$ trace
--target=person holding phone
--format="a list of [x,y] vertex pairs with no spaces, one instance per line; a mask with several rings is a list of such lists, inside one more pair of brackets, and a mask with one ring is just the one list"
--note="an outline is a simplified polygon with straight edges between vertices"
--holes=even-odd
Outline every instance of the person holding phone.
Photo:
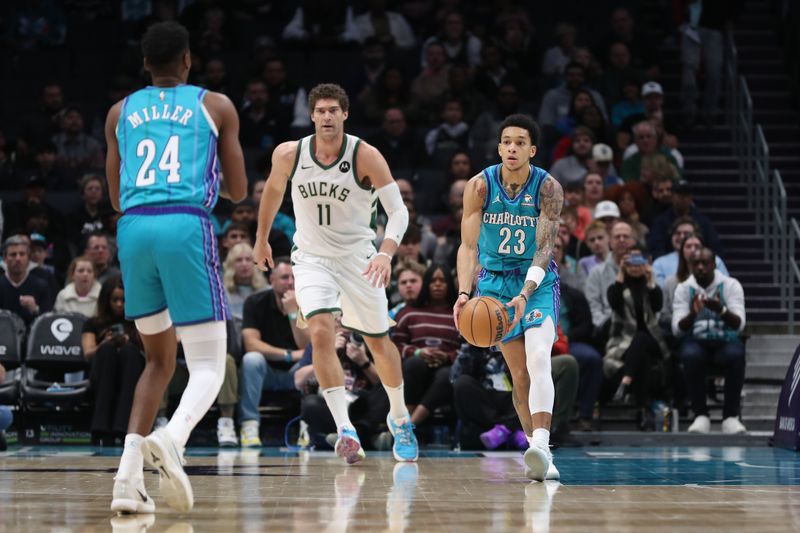
[[651,389],[650,377],[653,360],[665,358],[669,354],[657,320],[657,314],[663,304],[663,294],[655,281],[652,266],[639,245],[635,243],[623,258],[615,283],[608,288],[607,295],[612,312],[612,321],[604,361],[605,376],[618,386],[614,399],[626,401],[632,395],[638,408],[637,423],[641,430],[653,429],[653,416],[648,407]]
[[97,300],[97,314],[84,323],[81,339],[84,357],[90,362],[90,384],[94,397],[94,407],[91,426],[92,441],[110,445],[116,439],[125,438],[136,385],[145,365],[142,342],[132,321],[126,319],[124,315],[125,289],[120,275],[109,277],[102,285]]

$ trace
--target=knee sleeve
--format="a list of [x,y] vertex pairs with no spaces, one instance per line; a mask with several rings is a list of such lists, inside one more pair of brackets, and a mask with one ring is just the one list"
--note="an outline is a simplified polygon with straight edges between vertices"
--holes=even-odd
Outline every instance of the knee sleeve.
[[173,325],[168,311],[166,309],[153,315],[135,319],[135,324],[139,332],[145,335],[154,335],[162,332],[168,329]]
[[552,346],[555,339],[555,328],[549,316],[540,327],[526,330],[525,335],[526,364],[530,378],[529,407],[531,413],[545,412],[552,413],[555,392],[551,372],[551,358]]
[[211,381],[207,384],[213,388],[213,395],[217,394],[224,378],[227,349],[227,335],[224,321],[219,321],[188,326],[181,326],[176,329],[183,345],[187,366],[191,375],[200,373],[207,374]]

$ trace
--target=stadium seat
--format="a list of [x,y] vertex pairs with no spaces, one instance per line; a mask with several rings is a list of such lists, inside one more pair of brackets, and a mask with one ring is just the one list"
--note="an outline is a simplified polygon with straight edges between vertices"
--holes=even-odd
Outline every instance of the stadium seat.
[[24,323],[20,317],[8,310],[0,310],[0,363],[6,370],[6,377],[0,384],[0,404],[7,405],[16,404],[19,396],[22,358],[22,343],[26,331]]
[[25,407],[30,408],[45,402],[61,406],[71,406],[81,403],[85,397],[89,388],[89,379],[66,383],[63,379],[64,374],[86,370],[88,365],[83,356],[81,341],[82,327],[87,317],[76,313],[60,313],[52,312],[43,314],[34,321],[29,334],[22,383],[22,396]]

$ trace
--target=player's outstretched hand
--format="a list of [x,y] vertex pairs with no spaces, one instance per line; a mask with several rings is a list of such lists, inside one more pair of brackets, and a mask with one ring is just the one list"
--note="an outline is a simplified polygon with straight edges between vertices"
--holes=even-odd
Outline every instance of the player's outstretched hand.
[[527,303],[527,299],[521,295],[517,295],[505,305],[508,307],[513,308],[514,312],[514,317],[512,321],[509,326],[509,331],[512,330],[524,315]]
[[373,287],[384,288],[388,286],[391,273],[391,260],[387,255],[381,254],[376,254],[370,261],[367,268],[362,274]]
[[469,301],[469,297],[465,294],[461,293],[463,294],[459,294],[453,308],[453,316],[455,325],[458,330],[459,324],[459,317],[462,310],[465,304]]
[[262,242],[256,242],[253,253],[254,263],[261,271],[266,271],[270,268],[274,268],[274,264],[272,254],[272,250],[270,244],[265,240]]

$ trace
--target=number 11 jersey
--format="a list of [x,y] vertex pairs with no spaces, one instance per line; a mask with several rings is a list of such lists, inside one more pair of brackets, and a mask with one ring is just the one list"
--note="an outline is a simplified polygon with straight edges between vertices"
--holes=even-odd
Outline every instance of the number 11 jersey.
[[359,181],[356,166],[358,149],[361,139],[345,133],[338,158],[329,165],[322,165],[315,157],[315,134],[299,140],[291,177],[291,194],[296,221],[297,230],[294,236],[294,244],[299,250],[319,256],[334,257],[350,255],[376,239],[377,193],[369,184],[363,184]]

